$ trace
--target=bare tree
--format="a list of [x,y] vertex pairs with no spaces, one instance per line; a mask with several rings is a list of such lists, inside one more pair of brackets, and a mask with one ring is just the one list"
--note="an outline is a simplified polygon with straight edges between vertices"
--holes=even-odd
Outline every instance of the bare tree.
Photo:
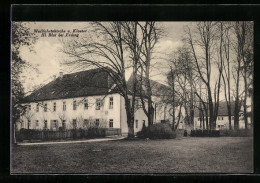
[[[170,86],[172,91],[171,94],[171,98],[173,110],[174,114],[175,114],[175,107],[179,105],[181,105],[184,107],[186,115],[186,119],[185,123],[189,126],[193,126],[194,124],[194,83],[196,76],[193,70],[194,70],[194,65],[191,54],[190,53],[187,48],[183,47],[179,47],[177,51],[173,52],[174,53],[170,55],[169,64],[170,70],[167,76],[168,82]],[[175,115],[173,117],[173,124],[175,124]]]
[[[197,22],[195,29],[191,30],[188,26],[187,29],[187,42],[190,47],[196,66],[197,70],[198,73],[200,78],[207,88],[209,112],[210,122],[209,120],[210,128],[211,129],[215,129],[216,127],[216,122],[215,117],[216,119],[216,113],[213,111],[217,108],[214,109],[212,92],[212,85],[211,87],[212,80],[211,76],[212,64],[213,48],[215,43],[216,35],[216,22],[199,22],[198,24]],[[215,86],[218,85],[216,82]],[[199,48],[196,49],[195,46]]]
[[[127,116],[128,132],[128,137],[134,137],[134,107],[135,95],[136,91],[134,86],[130,93],[127,87],[127,82],[125,76],[126,69],[128,68],[127,63],[130,54],[126,52],[127,47],[124,34],[125,32],[123,24],[126,22],[92,22],[92,32],[90,32],[89,36],[81,39],[79,39],[65,43],[64,47],[63,52],[70,56],[71,59],[65,61],[65,64],[69,66],[73,66],[77,69],[84,69],[93,67],[98,68],[108,73],[108,74],[116,85],[116,89],[119,94],[124,97],[125,103],[125,107]],[[135,62],[137,58],[133,57],[135,58],[129,59],[134,62]],[[129,97],[131,94],[132,104],[131,106],[130,102]],[[135,64],[134,67],[134,72],[136,71]],[[133,31],[133,36],[135,33]]]
[[[147,21],[143,23],[139,21],[138,26],[140,28],[141,32],[140,41],[137,42],[141,43],[139,47],[141,55],[139,61],[141,80],[141,84],[142,86],[138,89],[142,90],[140,91],[142,106],[143,106],[143,110],[146,115],[148,119],[148,125],[152,125],[153,124],[154,116],[154,110],[152,96],[152,86],[150,81],[151,77],[151,74],[150,74],[152,66],[152,55],[154,51],[155,46],[158,41],[162,36],[162,28],[159,24],[154,21]],[[144,98],[142,89],[144,88],[145,98]],[[147,109],[145,104],[145,102],[146,104],[145,99],[147,100]]]
[[248,129],[248,116],[247,107],[248,109],[247,103],[248,93],[249,88],[253,86],[252,78],[253,70],[253,23],[251,22],[243,22],[241,26],[244,27],[245,31],[245,45],[243,50],[242,48],[243,53],[242,54],[242,65],[243,63],[242,70],[242,74],[244,85],[244,90],[243,109],[245,125],[245,128]]
[[230,53],[231,39],[230,31],[231,27],[230,23],[222,23],[224,27],[223,38],[224,60],[223,58],[223,69],[222,76],[224,88],[224,93],[227,106],[228,116],[229,123],[229,127],[230,131],[232,129],[231,118],[231,110],[233,110],[231,107],[231,67]]
[[[235,82],[235,100],[234,119],[234,127],[236,130],[239,129],[239,113],[241,106],[242,101],[241,98],[242,94],[240,89],[240,85],[241,73],[242,68],[245,57],[246,51],[246,41],[247,27],[246,22],[235,22],[233,27],[235,35],[236,40],[234,45],[234,49],[236,54],[236,66],[235,68],[236,74],[233,74],[233,75]],[[247,85],[247,81],[246,80],[245,85]],[[245,89],[244,92],[248,90],[246,89]],[[245,110],[246,112],[247,108],[247,106]],[[245,97],[247,95],[246,93]],[[245,101],[246,103],[246,98]]]

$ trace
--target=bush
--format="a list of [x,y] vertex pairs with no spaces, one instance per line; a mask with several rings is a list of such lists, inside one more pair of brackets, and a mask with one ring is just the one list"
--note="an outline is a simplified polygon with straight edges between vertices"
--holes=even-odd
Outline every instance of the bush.
[[143,129],[139,132],[137,134],[138,137],[141,138],[159,139],[171,139],[176,138],[176,134],[171,128],[170,124],[162,123],[157,123],[159,124],[154,124],[148,127],[143,127]]

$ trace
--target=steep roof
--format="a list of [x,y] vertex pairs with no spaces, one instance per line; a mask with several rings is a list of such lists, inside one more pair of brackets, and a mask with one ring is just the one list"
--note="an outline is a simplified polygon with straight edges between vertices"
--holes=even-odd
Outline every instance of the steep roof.
[[[60,77],[54,80],[35,91],[24,99],[24,102],[31,102],[49,100],[59,99],[66,98],[70,98],[87,96],[100,95],[104,95],[110,93],[116,93],[116,86],[111,92],[110,89],[114,83],[108,74],[108,73],[101,69],[93,69],[70,74],[65,74],[61,79]],[[167,86],[152,80],[150,80],[153,95],[157,96],[162,95],[170,88]],[[127,82],[127,87],[131,94],[133,86],[132,85],[133,77],[133,73]],[[140,86],[140,82],[138,85]],[[140,75],[139,78],[140,80]],[[138,91],[137,94],[138,96]]]
[[58,99],[65,98],[69,98],[85,96],[98,95],[103,95],[109,93],[109,90],[112,85],[112,80],[109,76],[108,73],[100,69],[91,69],[93,70],[88,70],[70,74],[65,74],[62,78],[58,78],[52,81],[39,89],[35,91],[24,99],[24,102],[28,102],[48,100]]
[[[226,101],[219,101],[218,116],[228,116],[228,113]],[[233,100],[231,103],[231,116],[234,116],[235,104],[235,103]],[[195,109],[194,114],[195,117],[199,117],[199,110],[197,109]]]

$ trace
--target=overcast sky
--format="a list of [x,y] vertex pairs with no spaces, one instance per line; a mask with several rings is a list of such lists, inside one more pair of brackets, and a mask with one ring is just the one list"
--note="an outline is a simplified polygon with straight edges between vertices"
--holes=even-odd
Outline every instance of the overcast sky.
[[[38,37],[37,41],[34,46],[35,52],[30,52],[27,47],[21,47],[21,54],[22,58],[33,65],[37,65],[39,72],[35,72],[34,70],[28,70],[22,74],[23,78],[24,87],[26,92],[32,89],[30,88],[41,84],[45,84],[52,80],[54,75],[58,76],[60,72],[69,73],[72,71],[59,64],[66,56],[58,50],[62,48],[61,38],[57,37],[41,37],[41,33],[35,33]],[[165,29],[167,37],[160,40],[157,45],[158,50],[166,55],[181,45],[181,40],[184,29],[183,26],[189,22],[160,22],[166,29]],[[88,22],[26,22],[26,26],[30,28],[31,32],[34,32],[36,28],[37,30],[46,29],[52,30],[55,29],[62,29],[66,31],[70,30],[71,32],[75,29],[83,30],[88,28],[89,25]],[[158,70],[153,72],[153,79],[162,82],[165,80],[165,76],[160,74]],[[83,36],[82,32],[79,36]],[[130,75],[130,72],[127,73]]]

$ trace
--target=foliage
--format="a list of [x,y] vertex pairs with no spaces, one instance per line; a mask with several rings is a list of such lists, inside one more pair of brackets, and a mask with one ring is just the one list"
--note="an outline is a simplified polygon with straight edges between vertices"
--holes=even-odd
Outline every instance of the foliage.
[[12,88],[11,94],[12,116],[12,122],[16,122],[20,115],[22,115],[25,111],[25,107],[21,105],[21,102],[25,94],[24,91],[20,78],[20,74],[21,74],[24,68],[29,67],[31,65],[21,58],[20,52],[20,48],[23,46],[28,46],[32,51],[32,45],[35,43],[36,39],[35,35],[31,33],[24,23],[18,22],[12,22],[11,31],[11,90]]
[[171,139],[176,138],[176,134],[172,129],[170,125],[171,124],[165,123],[156,123],[158,124],[154,124],[147,127],[144,126],[142,130],[136,134],[140,138],[160,139]]

